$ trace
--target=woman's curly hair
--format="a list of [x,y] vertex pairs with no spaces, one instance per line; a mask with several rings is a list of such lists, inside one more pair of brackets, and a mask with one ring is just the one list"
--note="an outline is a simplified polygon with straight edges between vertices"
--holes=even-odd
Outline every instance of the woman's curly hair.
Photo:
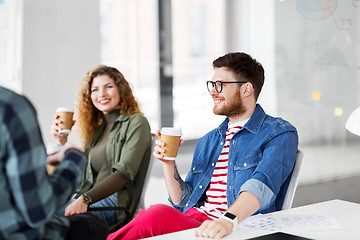
[[88,72],[81,83],[79,89],[77,106],[78,108],[78,115],[77,119],[80,135],[84,141],[84,147],[87,148],[91,141],[97,128],[104,122],[104,114],[93,105],[91,98],[91,89],[94,78],[98,76],[106,75],[114,80],[115,84],[119,90],[120,98],[119,106],[118,106],[120,113],[129,115],[137,113],[142,114],[140,110],[139,105],[132,93],[131,87],[127,81],[124,77],[122,73],[115,68],[103,65],[99,65]]

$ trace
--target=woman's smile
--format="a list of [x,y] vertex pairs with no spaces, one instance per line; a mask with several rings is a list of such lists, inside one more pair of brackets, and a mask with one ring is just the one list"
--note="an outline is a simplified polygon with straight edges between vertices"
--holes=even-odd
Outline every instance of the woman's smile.
[[99,75],[93,79],[93,82],[91,88],[91,99],[92,101],[94,106],[99,110],[104,113],[106,113],[110,112],[115,109],[118,108],[120,101],[120,95],[119,90],[113,79],[106,75]]

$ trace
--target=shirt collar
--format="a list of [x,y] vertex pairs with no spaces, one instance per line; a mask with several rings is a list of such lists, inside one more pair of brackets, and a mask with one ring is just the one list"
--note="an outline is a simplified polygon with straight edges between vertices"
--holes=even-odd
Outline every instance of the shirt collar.
[[250,118],[236,123],[230,124],[230,121],[228,124],[228,128],[232,128],[237,126],[244,127],[244,126]]
[[[257,104],[255,110],[249,120],[247,120],[247,121],[243,127],[243,128],[248,130],[249,131],[254,134],[257,134],[259,131],[266,117],[266,114],[263,109],[259,104]],[[220,134],[225,135],[228,127],[229,120],[230,119],[226,118],[221,125],[217,129]]]
[[259,104],[257,104],[256,108],[248,122],[245,124],[244,128],[253,133],[253,134],[257,134],[259,132],[262,125],[265,120],[266,116],[266,114],[263,109]]

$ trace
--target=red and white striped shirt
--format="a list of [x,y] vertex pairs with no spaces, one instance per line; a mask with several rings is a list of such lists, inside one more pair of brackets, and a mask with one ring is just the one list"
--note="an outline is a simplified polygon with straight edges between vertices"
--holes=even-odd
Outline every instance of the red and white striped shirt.
[[234,134],[241,129],[244,124],[243,122],[231,125],[229,125],[226,134],[226,138],[225,143],[215,166],[212,176],[209,189],[206,192],[207,199],[202,207],[198,208],[199,211],[205,213],[209,217],[213,219],[217,219],[225,213],[227,209],[227,195],[226,197],[227,181],[228,157],[229,153],[230,141]]

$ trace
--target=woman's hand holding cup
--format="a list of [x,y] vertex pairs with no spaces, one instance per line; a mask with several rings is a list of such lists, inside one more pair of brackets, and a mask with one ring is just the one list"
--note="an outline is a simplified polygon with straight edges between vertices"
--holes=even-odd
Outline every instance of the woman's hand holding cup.
[[[53,123],[50,128],[50,132],[56,139],[58,145],[64,145],[67,141],[68,134],[69,134],[72,127],[75,123],[75,120],[71,119],[73,118],[73,110],[68,108],[59,108],[57,110],[56,116],[55,114]],[[66,112],[63,112],[64,110],[65,109]]]

